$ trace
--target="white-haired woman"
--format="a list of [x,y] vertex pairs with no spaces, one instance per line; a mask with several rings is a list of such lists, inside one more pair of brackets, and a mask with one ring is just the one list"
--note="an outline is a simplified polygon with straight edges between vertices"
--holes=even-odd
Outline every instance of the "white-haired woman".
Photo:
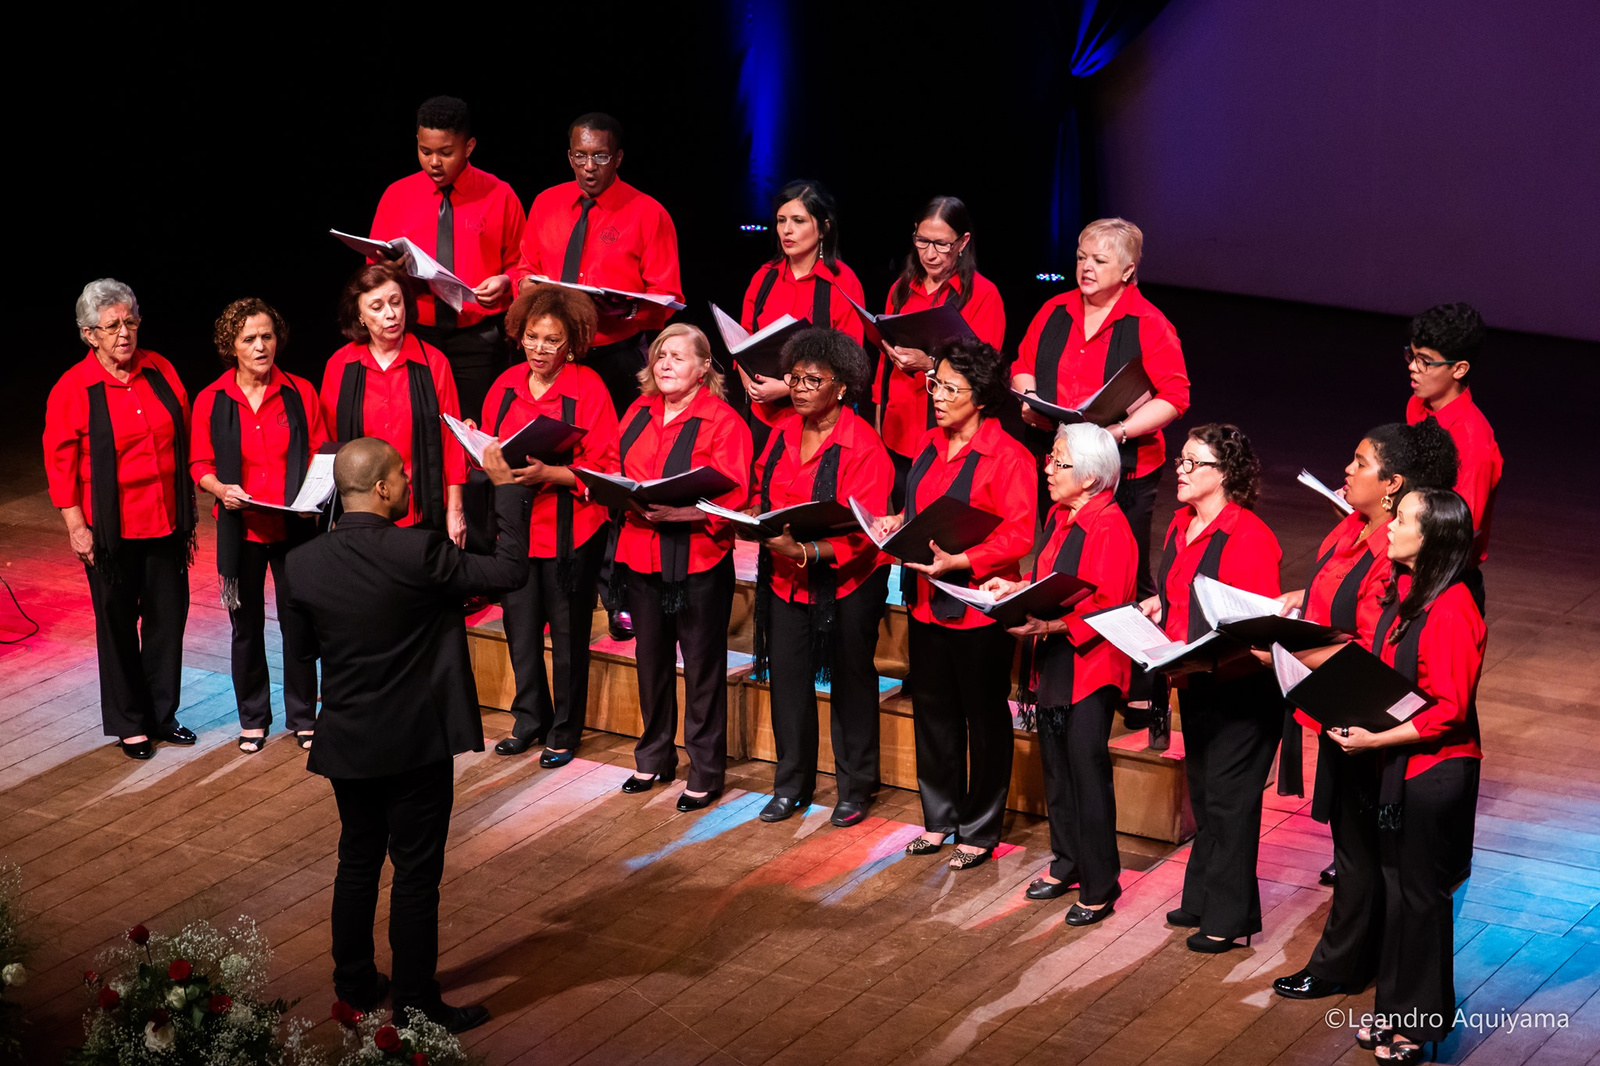
[[156,739],[189,746],[196,736],[177,722],[183,641],[189,603],[187,571],[192,554],[195,506],[188,461],[189,400],[175,370],[162,356],[138,347],[140,317],[137,299],[128,285],[105,277],[87,284],[76,302],[77,326],[89,352],[60,378],[48,396],[43,447],[51,501],[62,511],[72,549],[85,566],[94,614],[104,730],[131,759],[150,759]]
[[[1138,226],[1120,218],[1094,220],[1081,232],[1077,248],[1076,287],[1048,301],[1033,318],[1022,341],[1013,367],[1012,388],[1053,403],[1073,406],[1089,399],[1118,369],[1140,358],[1153,386],[1154,397],[1124,419],[1107,427],[1119,444],[1122,476],[1116,496],[1139,546],[1138,589],[1141,599],[1155,593],[1149,562],[1152,518],[1157,487],[1165,459],[1164,428],[1180,416],[1189,405],[1189,382],[1179,340],[1171,324],[1139,291],[1136,272],[1142,255],[1143,235]],[[1038,429],[1052,430],[1051,422],[1024,404],[1023,419]]]
[[[1010,632],[1031,643],[1031,670],[1024,680],[1034,693],[1053,856],[1050,867],[1031,883],[1025,894],[1032,900],[1054,899],[1078,885],[1079,897],[1064,917],[1068,925],[1089,925],[1108,916],[1120,891],[1115,809],[1108,744],[1115,708],[1129,685],[1132,661],[1087,626],[1085,615],[1129,601],[1134,595],[1138,550],[1126,518],[1114,499],[1122,468],[1117,443],[1106,429],[1082,423],[1060,426],[1043,469],[1053,507],[1046,517],[1047,540],[1038,555],[1033,581],[1053,571],[1076,576],[1095,585],[1093,593],[1060,619],[1045,621],[1032,617]],[[983,588],[1002,595],[1013,593],[1025,583],[995,578]]]

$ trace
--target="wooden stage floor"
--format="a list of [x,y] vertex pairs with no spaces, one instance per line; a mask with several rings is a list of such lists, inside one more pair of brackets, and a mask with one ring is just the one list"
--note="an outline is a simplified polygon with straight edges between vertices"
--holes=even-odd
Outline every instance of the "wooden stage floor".
[[[616,792],[630,765],[631,740],[590,733],[580,759],[558,772],[484,753],[457,759],[457,803],[443,888],[441,977],[453,1002],[485,1000],[495,1017],[465,1040],[491,1063],[985,1063],[1362,1063],[1351,1028],[1324,1015],[1370,1011],[1372,992],[1297,1004],[1270,994],[1270,979],[1300,968],[1319,934],[1330,892],[1316,883],[1330,844],[1301,801],[1268,794],[1260,867],[1266,929],[1251,948],[1215,957],[1190,954],[1162,914],[1176,904],[1186,849],[1123,837],[1125,892],[1111,920],[1071,931],[1060,920],[1070,900],[1029,904],[1021,893],[1049,855],[1046,825],[1015,815],[998,861],[961,875],[901,852],[920,824],[915,794],[886,789],[869,822],[849,831],[829,827],[830,780],[805,818],[770,826],[755,819],[773,779],[767,763],[736,763],[725,799],[704,814],[677,814],[674,788],[630,798]],[[29,1063],[55,1062],[80,1036],[81,972],[136,922],[169,932],[190,919],[257,918],[275,948],[273,991],[320,1021],[331,1000],[328,918],[338,825],[330,789],[281,733],[256,757],[236,753],[226,616],[218,607],[208,543],[193,574],[181,720],[201,734],[197,749],[161,748],[151,763],[130,763],[100,736],[92,626],[82,574],[43,492],[35,439],[14,435],[0,455],[0,570],[42,632],[0,652],[0,856],[20,864],[37,957],[20,996],[31,1022]],[[1600,720],[1600,568],[1595,565],[1600,506],[1537,471],[1551,445],[1530,412],[1520,439],[1509,432],[1517,413],[1549,408],[1518,392],[1507,370],[1498,398],[1480,397],[1507,445],[1508,468],[1488,571],[1490,647],[1480,698],[1485,753],[1474,875],[1458,897],[1456,979],[1462,1010],[1485,1020],[1458,1029],[1441,1053],[1451,1063],[1591,1062],[1600,1040],[1600,770],[1592,734]],[[1292,478],[1304,464],[1331,481],[1366,425],[1399,412],[1403,391],[1378,412],[1312,438],[1283,405],[1227,413],[1253,431],[1268,464],[1262,512],[1284,542],[1287,581],[1303,573],[1330,517]],[[1394,320],[1356,315],[1353,335],[1368,329],[1389,349]],[[1566,1027],[1498,1021],[1521,1011],[1565,1015]],[[18,636],[24,624],[0,593],[0,639]],[[1593,352],[1522,338],[1545,359]],[[509,715],[485,714],[490,743],[508,729]]]

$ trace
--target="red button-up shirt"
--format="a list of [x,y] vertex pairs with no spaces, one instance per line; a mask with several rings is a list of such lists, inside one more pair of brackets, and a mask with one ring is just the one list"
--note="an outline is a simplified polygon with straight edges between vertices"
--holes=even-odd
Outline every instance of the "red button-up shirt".
[[[834,499],[845,504],[854,496],[872,514],[887,513],[894,470],[881,441],[868,424],[848,408],[841,408],[839,419],[807,462],[800,461],[803,418],[791,408],[780,417],[756,466],[751,485],[750,499],[758,502],[762,480],[773,447],[781,440],[784,447],[771,480],[769,511],[811,502],[821,459],[834,444],[841,446]],[[837,597],[849,595],[880,566],[889,563],[863,531],[825,540],[833,547]],[[797,562],[774,552],[772,559],[772,590],[781,600],[793,603],[810,603],[808,580],[815,563],[803,569]]]
[[[820,257],[813,270],[803,278],[795,279],[786,258],[775,264],[765,264],[755,272],[744,296],[740,321],[752,333],[787,314],[798,320],[811,321],[813,316],[815,283],[819,278],[832,284],[828,321],[811,325],[830,327],[842,331],[861,343],[865,332],[860,317],[851,306],[849,298],[864,306],[865,297],[862,286],[854,271],[841,260],[836,260],[837,269],[831,269]],[[754,314],[756,297],[768,273],[776,269],[777,276],[763,305],[759,321]]]
[[[563,421],[563,399],[570,396],[575,400],[574,425],[588,430],[574,447],[571,465],[610,473],[618,472],[618,425],[610,396],[598,374],[580,364],[566,364],[543,394],[536,400],[530,391],[528,366],[519,363],[502,373],[490,387],[483,407],[481,427],[505,440],[541,415]],[[590,500],[581,482],[571,489],[546,483],[534,495],[530,522],[529,557],[548,560],[557,556],[556,512],[559,494],[573,495],[573,547],[582,546],[602,528],[609,514],[606,508]],[[495,425],[507,389],[514,397],[503,421]],[[507,460],[514,469],[523,465],[524,456],[507,456]]]
[[1216,580],[1240,589],[1271,597],[1281,594],[1279,572],[1281,550],[1275,535],[1254,512],[1229,501],[1212,522],[1191,542],[1186,532],[1196,513],[1189,505],[1179,505],[1163,540],[1163,546],[1176,542],[1177,552],[1166,581],[1167,611],[1162,622],[1164,632],[1174,641],[1183,642],[1188,640],[1191,585],[1212,537],[1219,532],[1228,532],[1228,539],[1221,553]]
[[[337,408],[345,367],[359,361],[367,368],[363,409],[363,435],[384,440],[399,450],[408,477],[412,477],[412,417],[408,366],[424,367],[432,378],[440,411],[460,418],[459,398],[451,369],[443,353],[407,332],[398,356],[385,368],[379,366],[368,345],[350,343],[337,350],[327,363],[320,393],[326,427],[333,437],[338,433]],[[442,441],[444,487],[466,483],[466,455],[442,421],[438,428]],[[409,514],[396,524],[407,527],[420,519],[419,503],[413,492]]]
[[[454,240],[452,273],[473,287],[498,274],[510,275],[516,266],[526,217],[512,186],[469,163],[453,184],[451,195]],[[429,176],[420,170],[391,184],[380,199],[370,232],[373,239],[389,241],[404,235],[430,256],[437,256],[438,218],[442,194]],[[472,326],[494,313],[473,302],[465,302],[456,319],[459,327]],[[417,322],[424,325],[436,325],[436,302],[430,291],[417,296]]]
[[1325,625],[1330,624],[1332,602],[1342,583],[1363,556],[1371,555],[1373,560],[1359,584],[1356,616],[1357,628],[1356,637],[1363,646],[1370,648],[1376,626],[1382,613],[1379,603],[1391,574],[1391,566],[1387,556],[1389,521],[1383,522],[1363,540],[1358,539],[1367,521],[1360,513],[1353,513],[1344,518],[1325,538],[1317,550],[1316,559],[1333,552],[1306,591],[1302,616],[1309,621]]
[[[1058,364],[1055,396],[1040,395],[1044,400],[1072,407],[1086,401],[1105,383],[1105,363],[1113,325],[1124,316],[1137,316],[1142,363],[1158,398],[1174,405],[1180,417],[1190,404],[1190,385],[1177,333],[1167,319],[1144,298],[1137,285],[1126,286],[1093,338],[1084,337],[1082,293],[1075,288],[1048,301],[1033,318],[1020,346],[1012,375],[1037,375],[1038,344],[1045,325],[1057,307],[1064,307],[1072,320],[1071,330]],[[1159,468],[1165,460],[1164,434],[1159,430],[1140,439],[1134,476],[1143,476]]]
[[[1074,704],[1108,684],[1126,694],[1131,678],[1131,659],[1103,638],[1085,620],[1086,615],[1130,602],[1135,596],[1138,547],[1124,514],[1113,500],[1114,492],[1108,490],[1094,495],[1075,514],[1055,505],[1046,517],[1050,533],[1038,556],[1033,581],[1050,574],[1070,529],[1081,526],[1085,535],[1076,576],[1095,585],[1094,591],[1062,618],[1068,629],[1064,635],[1075,657],[1071,698]],[[1050,636],[1045,653],[1050,654],[1057,635]]]
[[[649,422],[633,443],[623,461],[623,475],[638,482],[664,477],[664,466],[684,425],[692,418],[702,418],[688,468],[710,466],[737,482],[735,487],[712,501],[734,510],[745,506],[748,496],[746,489],[752,456],[752,439],[746,423],[732,407],[702,386],[684,410],[663,425],[664,403],[660,395],[642,396],[634,402],[619,421],[619,429],[626,430],[640,410],[649,410]],[[637,573],[661,573],[660,537],[656,526],[630,510],[619,534],[616,560]],[[731,550],[735,534],[726,520],[711,517],[703,524],[691,527],[688,572],[692,574],[712,569]]]
[[[289,503],[284,497],[290,435],[289,423],[281,393],[286,386],[297,391],[305,410],[308,449],[307,462],[330,437],[317,390],[308,380],[274,367],[270,372],[259,409],[254,411],[237,383],[236,371],[229,370],[199,393],[195,400],[190,452],[190,473],[197,485],[204,476],[217,474],[211,419],[218,397],[224,394],[239,405],[241,469],[240,485],[251,497],[269,503]],[[277,543],[287,538],[286,522],[283,513],[246,508],[241,513],[246,540],[259,543]]]
[[115,439],[121,534],[126,539],[165,537],[177,529],[175,427],[167,407],[156,397],[144,375],[157,372],[164,377],[179,402],[187,423],[190,408],[186,391],[170,363],[155,352],[136,349],[128,382],[120,382],[107,371],[92,350],[59,379],[48,397],[43,445],[50,500],[57,508],[82,507],[86,522],[92,525],[88,387],[104,382],[106,403]]
[[[874,400],[885,406],[881,423],[885,447],[898,454],[913,457],[920,452],[920,441],[929,430],[928,413],[931,401],[926,391],[926,371],[907,373],[895,366],[886,354],[880,353],[880,361],[874,380]],[[1003,344],[1005,328],[1004,307],[997,287],[981,274],[974,273],[971,296],[961,308],[961,315],[979,339],[999,351]],[[892,306],[893,291],[886,302],[885,314],[907,314],[941,305],[961,291],[959,275],[954,275],[932,292],[924,292],[925,279],[912,284],[906,303],[898,311]],[[888,378],[888,397],[885,405],[882,386],[886,362]]]
[[[633,292],[666,294],[682,302],[676,230],[662,204],[619,179],[598,196],[589,213],[577,283]],[[532,274],[560,280],[568,242],[581,213],[579,185],[574,180],[542,191],[532,203],[521,243],[521,254],[512,274],[515,283]],[[618,342],[645,330],[660,330],[674,312],[661,306],[641,301],[632,319],[601,315],[595,346]]]
[[[1410,718],[1423,741],[1445,741],[1437,753],[1411,755],[1407,767],[1407,779],[1413,778],[1449,758],[1482,758],[1481,746],[1467,731],[1467,710],[1473,703],[1481,673],[1486,645],[1486,627],[1469,590],[1458,581],[1432,603],[1426,624],[1418,639],[1417,686],[1437,700],[1434,705]],[[1380,658],[1392,667],[1397,646],[1386,642],[1380,646]],[[1409,587],[1409,578],[1402,579],[1401,594]],[[1406,751],[1403,747],[1391,749],[1398,753]]]
[[1490,424],[1473,401],[1469,389],[1436,412],[1429,412],[1415,394],[1408,401],[1406,415],[1407,424],[1416,425],[1432,413],[1451,436],[1458,449],[1458,476],[1455,489],[1467,503],[1475,522],[1475,548],[1478,565],[1486,560],[1495,497],[1503,469],[1503,459]]
[[[975,435],[952,456],[948,455],[948,439],[942,427],[926,431],[912,455],[918,458],[929,444],[935,445],[934,460],[917,485],[916,501],[919,512],[945,493],[956,478],[971,451],[982,455],[973,474],[969,504],[1002,517],[1001,523],[985,541],[967,550],[974,586],[996,576],[1012,580],[1020,580],[1020,560],[1032,549],[1037,513],[1037,469],[1031,453],[1002,429],[998,418],[983,418]],[[912,616],[919,621],[962,630],[994,624],[986,615],[969,608],[955,621],[935,620],[930,604],[933,588],[926,577],[918,573]]]

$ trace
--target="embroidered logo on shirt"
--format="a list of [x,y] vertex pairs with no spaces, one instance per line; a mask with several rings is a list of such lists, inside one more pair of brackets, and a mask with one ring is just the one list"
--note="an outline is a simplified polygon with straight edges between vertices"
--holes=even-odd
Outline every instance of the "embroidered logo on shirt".
[[620,234],[616,227],[612,226],[608,226],[600,231],[600,238],[603,243],[608,245],[616,243],[620,238]]

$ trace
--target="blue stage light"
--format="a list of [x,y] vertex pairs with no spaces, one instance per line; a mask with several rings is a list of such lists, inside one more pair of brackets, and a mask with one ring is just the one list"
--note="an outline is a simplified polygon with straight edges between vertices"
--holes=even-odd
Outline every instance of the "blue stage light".
[[738,228],[743,232],[767,232],[769,229],[769,225],[752,223],[750,224],[741,224]]
[[1047,282],[1058,282],[1066,280],[1065,276],[1059,273],[1049,272],[1043,272],[1036,274],[1036,280]]

